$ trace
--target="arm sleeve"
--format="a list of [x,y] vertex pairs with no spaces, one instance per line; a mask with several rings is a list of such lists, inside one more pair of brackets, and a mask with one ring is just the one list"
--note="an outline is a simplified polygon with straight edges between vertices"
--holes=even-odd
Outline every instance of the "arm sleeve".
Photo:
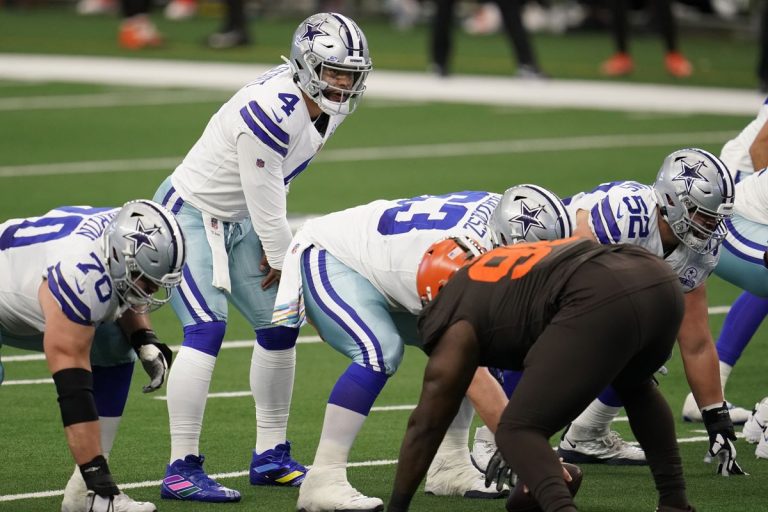
[[283,258],[289,246],[292,236],[286,216],[286,194],[282,171],[283,157],[250,135],[244,134],[237,139],[237,150],[241,181],[247,205],[254,229],[260,239],[269,264],[273,268],[281,270]]

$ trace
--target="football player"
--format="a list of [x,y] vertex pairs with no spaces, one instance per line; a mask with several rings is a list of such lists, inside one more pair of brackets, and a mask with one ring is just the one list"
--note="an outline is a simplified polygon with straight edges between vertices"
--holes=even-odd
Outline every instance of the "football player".
[[126,203],[122,208],[62,207],[38,217],[10,220],[0,225],[0,343],[44,352],[55,383],[67,440],[77,467],[65,489],[62,512],[153,512],[154,504],[135,501],[119,491],[110,473],[106,458],[113,444],[126,401],[137,353],[151,380],[143,392],[150,392],[160,388],[171,360],[171,351],[158,340],[151,328],[148,313],[168,301],[173,288],[179,284],[186,254],[183,235],[172,214],[153,201],[139,200]]
[[[685,313],[678,339],[688,382],[702,409],[710,439],[710,456],[717,455],[721,462],[717,470],[722,474],[742,474],[735,460],[734,429],[719,384],[716,352],[709,329],[705,281],[717,264],[720,244],[726,235],[725,220],[731,216],[734,198],[734,185],[730,172],[717,157],[701,149],[691,148],[673,152],[665,158],[654,184],[650,186],[631,181],[612,182],[601,185],[591,192],[578,194],[564,202],[576,223],[574,234],[606,244],[628,243],[642,246],[663,259],[677,272],[685,297]],[[616,465],[641,465],[647,463],[643,451],[623,441],[617,432],[611,431],[610,424],[620,411],[622,404],[614,390],[609,387],[581,414],[574,420],[560,442],[559,451],[565,461],[575,463],[602,463]],[[480,440],[486,449],[473,449],[473,454],[487,454],[491,443],[487,440]],[[485,467],[488,459],[474,458],[479,467]]]
[[[372,511],[382,510],[382,500],[359,493],[347,480],[346,467],[350,450],[377,396],[401,363],[405,344],[418,343],[414,321],[425,299],[437,290],[416,290],[416,272],[421,255],[435,241],[454,235],[462,235],[477,240],[467,246],[489,247],[525,240],[551,239],[571,235],[570,220],[559,198],[550,192],[534,185],[521,185],[510,189],[501,196],[493,193],[474,191],[396,200],[382,200],[310,220],[296,234],[286,257],[276,304],[275,321],[300,326],[305,312],[324,340],[353,361],[337,381],[328,400],[321,436],[312,468],[299,491],[297,509],[307,512],[322,512],[339,510]],[[425,489],[427,493],[475,498],[501,497],[503,492],[485,488],[483,476],[471,465],[467,444],[473,409],[466,403],[449,430],[427,478]],[[493,379],[485,369],[477,378]]]
[[496,435],[500,452],[495,458],[512,469],[531,492],[541,510],[576,511],[558,459],[548,440],[610,383],[625,404],[630,423],[648,456],[659,497],[657,511],[669,512],[690,511],[671,410],[653,380],[653,372],[664,363],[672,348],[683,314],[683,297],[674,272],[662,261],[642,248],[629,245],[602,245],[586,239],[569,239],[501,247],[470,260],[469,265],[457,271],[462,262],[449,254],[462,250],[460,246],[432,247],[421,262],[417,281],[438,290],[445,279],[449,280],[418,317],[418,329],[428,358],[419,402],[410,417],[400,451],[394,485],[387,511],[405,512],[479,365],[525,370],[501,417]]
[[226,330],[229,301],[243,314],[256,333],[249,381],[256,405],[256,441],[250,464],[250,482],[254,485],[300,486],[307,469],[292,458],[286,433],[294,376],[297,329],[270,324],[283,259],[292,237],[286,217],[286,187],[302,173],[348,115],[354,111],[362,97],[372,64],[365,35],[354,21],[337,13],[320,13],[301,22],[292,37],[289,59],[243,87],[213,115],[201,136],[178,167],[157,190],[155,198],[174,212],[196,250],[187,261],[179,294],[170,302],[183,327],[184,340],[168,380],[167,402],[171,436],[170,460],[161,488],[162,498],[211,502],[239,501],[240,492],[220,485],[205,474],[199,444],[206,399],[213,369]]
[[[734,365],[768,313],[768,273],[766,257],[768,233],[768,176],[763,170],[768,164],[768,101],[761,108],[755,120],[746,126],[739,135],[725,144],[721,153],[721,159],[733,170],[738,182],[733,218],[727,222],[729,231],[724,241],[720,262],[714,271],[718,276],[745,290],[734,302],[724,322],[717,344],[720,368],[721,384],[724,388]],[[763,428],[768,420],[768,404],[756,404],[753,413],[740,408],[731,409],[731,413],[734,423],[747,421],[744,427],[745,438],[750,442],[758,444],[756,455],[761,458],[768,458],[768,440]],[[691,421],[698,421],[702,419],[693,396],[689,394],[683,406],[683,418]],[[757,414],[758,409],[765,411]]]

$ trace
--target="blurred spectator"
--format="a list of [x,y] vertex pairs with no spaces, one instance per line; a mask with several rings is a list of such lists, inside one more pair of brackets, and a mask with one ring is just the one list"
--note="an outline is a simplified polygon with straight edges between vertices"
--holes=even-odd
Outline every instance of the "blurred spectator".
[[164,14],[167,19],[176,21],[191,18],[197,13],[197,0],[171,0],[166,6],[164,10]]
[[[693,69],[691,63],[679,52],[677,42],[677,29],[671,8],[671,0],[650,0],[648,6],[653,9],[656,23],[666,49],[665,66],[668,73],[677,78],[684,78],[690,76]],[[628,50],[628,11],[627,0],[608,0],[612,20],[611,29],[616,49],[616,53],[601,65],[601,72],[608,76],[621,76],[630,74],[634,69],[634,62]]]
[[251,40],[248,29],[245,8],[245,0],[225,0],[226,10],[223,24],[219,31],[212,34],[207,38],[206,43],[208,47],[216,49],[226,49],[241,46],[246,46],[250,44]]
[[117,4],[115,0],[79,0],[76,6],[76,11],[78,14],[88,16],[92,15],[111,14],[117,12]]
[[[500,12],[504,30],[516,55],[517,63],[517,76],[521,78],[541,78],[546,77],[539,68],[530,41],[529,36],[521,20],[521,4],[519,0],[495,0]],[[432,35],[430,51],[430,56],[433,69],[440,77],[449,75],[449,60],[452,49],[452,29],[454,20],[456,0],[435,0],[436,9],[432,23]]]
[[126,49],[135,50],[162,46],[164,39],[148,16],[151,8],[151,0],[121,0],[121,5],[122,19],[119,30],[118,37],[118,41],[120,46]]

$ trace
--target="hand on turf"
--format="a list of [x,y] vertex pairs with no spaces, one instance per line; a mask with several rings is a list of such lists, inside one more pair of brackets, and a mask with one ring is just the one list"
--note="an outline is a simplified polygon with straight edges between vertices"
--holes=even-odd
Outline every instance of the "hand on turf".
[[496,483],[496,490],[500,492],[504,489],[504,484],[508,483],[511,488],[515,486],[517,479],[516,475],[504,459],[498,448],[488,463],[485,474],[485,486],[489,488],[495,479]]
[[702,411],[703,418],[709,437],[710,444],[705,461],[708,462],[717,458],[718,463],[717,474],[724,476],[737,475],[747,475],[736,461],[737,452],[733,443],[736,439],[734,428],[725,402],[720,406],[715,408]]

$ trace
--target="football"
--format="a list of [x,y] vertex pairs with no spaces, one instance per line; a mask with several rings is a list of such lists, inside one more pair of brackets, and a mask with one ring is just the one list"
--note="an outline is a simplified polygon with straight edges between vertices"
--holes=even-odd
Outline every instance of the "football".
[[[519,481],[512,491],[506,503],[506,510],[509,512],[543,512],[534,498],[531,494],[523,491],[524,484]],[[575,496],[579,489],[584,475],[578,466],[568,463],[563,463],[564,468],[568,471],[572,478],[572,482],[566,482],[572,497]]]

